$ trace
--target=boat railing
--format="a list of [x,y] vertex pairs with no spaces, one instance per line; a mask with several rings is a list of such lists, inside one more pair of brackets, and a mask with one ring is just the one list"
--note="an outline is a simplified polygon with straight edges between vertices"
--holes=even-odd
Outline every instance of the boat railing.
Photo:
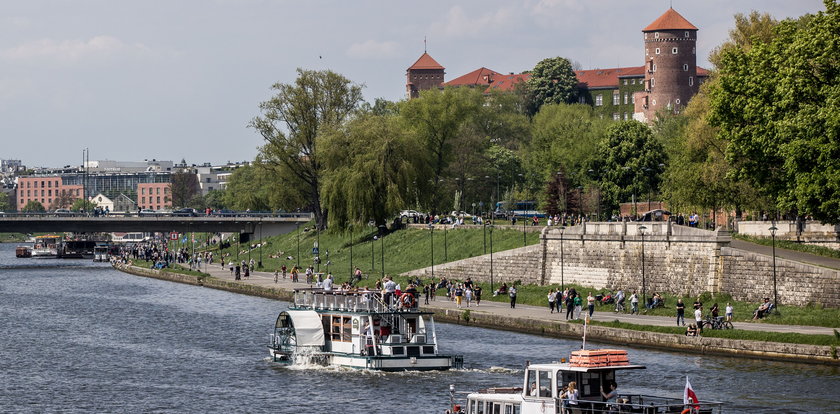
[[359,312],[390,312],[396,310],[392,307],[387,305],[379,292],[371,291],[328,291],[317,289],[297,289],[294,293],[294,306],[298,308],[305,308],[331,310]]
[[[560,409],[560,414],[579,413],[596,414],[619,413],[671,414],[678,414],[689,408],[692,414],[722,414],[722,402],[700,401],[695,404],[685,404],[681,398],[672,398],[639,394],[619,394],[616,403],[592,402],[581,399],[578,405],[565,407]],[[558,406],[562,407],[564,401],[560,400]]]

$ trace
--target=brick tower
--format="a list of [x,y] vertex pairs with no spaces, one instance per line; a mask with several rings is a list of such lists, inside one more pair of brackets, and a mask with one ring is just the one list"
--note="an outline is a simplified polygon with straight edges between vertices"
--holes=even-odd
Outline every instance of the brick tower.
[[664,110],[679,112],[697,92],[698,86],[696,59],[696,43],[698,29],[677,12],[671,8],[642,30],[644,35],[645,55],[645,66],[644,91],[636,94],[634,118],[641,121],[652,121],[657,112]]
[[418,97],[420,91],[440,88],[444,82],[445,69],[428,54],[425,51],[416,62],[406,70],[406,76],[407,80],[406,87],[407,98],[410,99]]

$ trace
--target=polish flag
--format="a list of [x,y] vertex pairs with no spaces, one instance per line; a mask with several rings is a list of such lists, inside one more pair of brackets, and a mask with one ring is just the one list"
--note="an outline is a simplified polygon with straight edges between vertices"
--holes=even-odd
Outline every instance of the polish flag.
[[686,378],[686,383],[684,393],[684,405],[692,405],[695,410],[700,408],[699,404],[695,404],[699,401],[696,394],[693,389],[687,377]]

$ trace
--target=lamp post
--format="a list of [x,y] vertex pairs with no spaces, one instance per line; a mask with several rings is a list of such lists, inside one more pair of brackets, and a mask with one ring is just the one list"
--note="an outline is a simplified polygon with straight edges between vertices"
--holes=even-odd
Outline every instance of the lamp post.
[[296,267],[300,268],[300,239],[299,222],[296,222],[297,243],[297,250],[296,263],[297,261]]
[[778,228],[774,226],[769,228],[771,233],[772,241],[773,268],[773,279],[774,301],[774,305],[775,313],[778,313],[778,306],[779,306],[777,294],[777,289],[776,266],[775,243],[775,235]]
[[263,267],[262,260],[263,242],[262,244],[263,239],[262,234],[262,217],[260,217],[259,226],[259,235],[260,243],[259,260],[258,265],[257,267],[261,269]]
[[641,237],[641,259],[642,281],[643,304],[647,306],[646,295],[646,289],[645,268],[645,264],[644,241],[644,233],[647,228],[644,226],[640,226],[638,229],[640,233]]
[[447,233],[447,229],[446,225],[443,226],[444,232],[444,256],[445,260],[443,261],[447,262],[448,260],[448,250]]
[[354,274],[353,269],[354,271],[353,264],[353,235],[352,226],[353,225],[349,226],[350,234],[350,269],[351,281],[353,280]]
[[483,235],[483,250],[484,254],[487,254],[487,238],[486,225],[487,227],[486,219],[482,219]]
[[583,186],[578,185],[580,186],[577,186],[578,194],[579,211],[578,212],[580,216],[581,220],[582,220],[583,214],[583,205],[582,192]]
[[380,232],[381,235],[382,233],[382,237],[380,237],[381,243],[381,275],[384,280],[385,272],[384,250],[384,233],[386,229],[386,225],[381,225],[379,226]]
[[318,260],[316,262],[316,272],[320,272],[320,261],[321,263],[320,256],[320,249],[321,245],[320,244],[320,229],[316,221],[316,241],[318,249],[318,256],[316,256]]
[[379,236],[375,235],[374,236],[370,242],[371,250],[371,272],[372,274],[375,270],[375,262],[374,243],[377,239],[378,241],[378,237]]
[[564,281],[564,248],[563,244],[564,238],[564,232],[566,228],[565,226],[560,226],[561,234],[560,244],[561,260],[561,291],[565,292]]
[[523,218],[522,222],[523,226],[523,247],[526,246],[527,243],[526,238],[526,220]]
[[494,286],[494,279],[493,256],[493,233],[494,225],[490,223],[490,274],[491,292],[495,291]]
[[434,281],[434,249],[433,236],[434,224],[430,222],[428,225],[430,232],[430,248],[431,268],[431,272],[432,278]]

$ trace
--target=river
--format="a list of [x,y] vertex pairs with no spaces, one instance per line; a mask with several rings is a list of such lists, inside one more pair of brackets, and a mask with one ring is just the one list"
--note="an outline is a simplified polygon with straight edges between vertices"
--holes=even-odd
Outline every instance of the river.
[[[455,384],[457,391],[468,391],[490,386],[521,386],[522,363],[553,361],[579,347],[580,342],[438,323],[438,336],[443,352],[464,354],[464,370],[434,373],[376,373],[338,369],[301,369],[278,366],[268,361],[266,346],[273,321],[287,303],[129,275],[89,260],[15,259],[12,244],[0,244],[0,383],[0,412],[177,412],[371,413],[442,413],[448,402],[448,384]],[[687,374],[700,398],[726,401],[725,412],[744,413],[838,412],[840,405],[840,371],[837,367],[706,356],[628,348],[632,362],[647,365],[649,369],[619,375],[620,391],[681,396]]]

